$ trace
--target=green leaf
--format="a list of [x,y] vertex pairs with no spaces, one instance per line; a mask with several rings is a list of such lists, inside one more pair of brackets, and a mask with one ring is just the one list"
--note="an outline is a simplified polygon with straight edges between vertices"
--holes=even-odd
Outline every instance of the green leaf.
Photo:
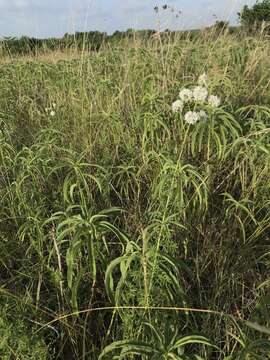
[[103,357],[111,352],[115,351],[119,349],[122,349],[121,353],[121,357],[127,355],[135,354],[142,355],[153,355],[157,351],[154,349],[146,343],[140,341],[132,340],[120,340],[122,341],[117,341],[105,347],[99,356],[99,360],[103,358]]
[[67,277],[68,285],[69,289],[72,289],[73,277],[73,267],[74,261],[73,252],[71,248],[70,247],[67,251],[66,255],[67,271]]
[[202,336],[195,335],[191,335],[182,338],[176,341],[172,347],[171,346],[170,351],[189,344],[200,344],[208,346],[215,347],[208,339]]
[[245,321],[245,324],[249,327],[255,330],[268,335],[270,336],[270,328],[268,328],[264,326],[260,325],[257,323],[249,321]]

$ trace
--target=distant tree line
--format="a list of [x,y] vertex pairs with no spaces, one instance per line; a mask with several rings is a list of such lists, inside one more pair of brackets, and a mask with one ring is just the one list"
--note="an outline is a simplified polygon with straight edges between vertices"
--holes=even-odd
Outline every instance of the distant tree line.
[[[117,31],[113,34],[109,35],[105,32],[94,31],[86,32],[78,32],[71,34],[66,33],[62,38],[58,38],[40,39],[32,37],[22,36],[21,38],[7,37],[3,38],[0,42],[2,51],[21,55],[39,53],[43,50],[64,50],[70,48],[75,48],[80,50],[84,49],[90,51],[98,51],[104,43],[113,42],[125,38],[134,36],[134,30],[129,29],[126,31]],[[155,32],[155,30],[141,30],[135,32],[137,37],[138,36],[144,39],[149,39]]]
[[2,51],[7,52],[13,54],[17,54],[21,55],[39,53],[43,50],[45,51],[50,50],[63,50],[69,48],[75,47],[79,49],[85,48],[95,51],[99,50],[103,42],[107,39],[108,35],[105,33],[97,31],[92,31],[90,32],[77,32],[74,34],[66,34],[61,38],[57,38],[39,39],[32,37],[22,36],[24,37],[18,38],[6,37],[1,40],[1,45]]
[[242,11],[238,13],[238,15],[241,25],[250,32],[264,31],[269,34],[270,32],[270,0],[263,0],[261,1],[257,1],[253,6],[249,7],[246,4],[242,9]]
[[[116,31],[111,35],[109,35],[105,32],[94,31],[86,32],[77,32],[73,34],[69,34],[67,33],[61,38],[38,39],[33,37],[22,36],[21,38],[5,37],[0,42],[2,52],[21,55],[40,53],[41,51],[56,50],[64,50],[69,48],[73,48],[79,50],[85,49],[87,51],[98,51],[103,44],[117,42],[122,39],[126,39],[134,37],[144,40],[148,40],[156,34],[156,31],[151,29],[138,30],[129,29],[125,31]],[[174,31],[167,30],[160,34],[162,38],[169,35],[174,36],[181,33]]]
[[[38,38],[24,36],[20,38],[5,37],[0,41],[0,45],[2,52],[7,53],[21,55],[33,54],[48,51],[72,49],[80,50],[84,49],[87,51],[97,51],[105,44],[116,43],[123,39],[127,39],[135,37],[144,41],[154,38],[166,39],[167,37],[186,38],[192,39],[200,35],[200,30],[178,31],[172,31],[168,29],[162,32],[158,32],[152,29],[138,30],[129,29],[125,31],[115,31],[111,36],[105,32],[94,31],[86,32],[77,32],[73,34],[66,34],[61,38],[37,39]],[[218,34],[228,29],[228,23],[224,22],[218,22],[212,27],[207,28]],[[231,32],[233,28],[230,27]]]

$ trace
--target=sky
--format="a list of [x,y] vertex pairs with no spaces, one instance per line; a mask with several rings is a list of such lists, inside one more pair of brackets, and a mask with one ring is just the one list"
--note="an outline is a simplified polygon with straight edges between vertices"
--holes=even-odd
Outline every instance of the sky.
[[[150,28],[155,30],[159,27],[162,29],[187,29],[198,28],[212,24],[216,19],[223,20],[230,20],[231,24],[237,24],[237,13],[245,4],[250,5],[254,4],[256,0],[134,0],[0,0],[0,37],[9,36],[14,36],[19,37],[23,35],[31,36],[40,38],[51,37],[61,37],[65,33],[72,33],[75,31],[88,31],[95,30],[104,31],[111,33],[117,30],[126,30],[127,28],[142,29]],[[157,14],[154,10],[155,5],[160,8],[167,3],[169,9],[160,11]]]

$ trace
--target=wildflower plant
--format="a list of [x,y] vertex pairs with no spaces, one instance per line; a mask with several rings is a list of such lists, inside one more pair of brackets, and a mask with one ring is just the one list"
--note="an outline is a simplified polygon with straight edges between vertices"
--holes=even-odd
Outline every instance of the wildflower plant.
[[173,102],[172,107],[172,111],[175,113],[181,113],[186,123],[190,125],[195,125],[196,123],[204,121],[208,119],[208,113],[212,110],[214,110],[220,106],[221,102],[220,98],[216,95],[210,94],[208,86],[208,79],[205,73],[199,77],[197,85],[191,88],[182,88],[180,92],[177,100]]

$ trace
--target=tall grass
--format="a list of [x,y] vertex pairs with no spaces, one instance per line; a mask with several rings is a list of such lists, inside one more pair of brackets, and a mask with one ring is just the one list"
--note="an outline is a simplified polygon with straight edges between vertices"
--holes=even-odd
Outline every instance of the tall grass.
[[[116,359],[266,359],[270,357],[269,302],[270,147],[270,84],[268,75],[270,48],[269,42],[261,36],[240,38],[236,35],[202,34],[192,40],[174,37],[154,37],[146,42],[135,37],[105,46],[97,53],[78,53],[76,58],[51,62],[45,57],[4,62],[0,69],[0,193],[1,197],[0,246],[0,300],[2,308],[0,315],[0,355],[5,359]],[[222,105],[206,122],[192,126],[185,123],[181,115],[171,112],[171,104],[182,87],[194,84],[202,72],[207,72],[211,89],[221,97]],[[30,340],[28,346],[23,346],[25,333]]]

